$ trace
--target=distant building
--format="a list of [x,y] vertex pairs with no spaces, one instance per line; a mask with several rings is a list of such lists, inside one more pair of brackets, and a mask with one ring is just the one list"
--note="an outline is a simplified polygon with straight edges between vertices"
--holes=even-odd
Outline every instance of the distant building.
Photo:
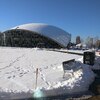
[[29,24],[26,24],[17,26],[13,28],[2,33],[2,35],[0,35],[0,43],[1,41],[0,45],[2,45],[14,47],[38,47],[53,48],[66,48],[71,40],[71,34],[68,33],[61,29],[57,27],[45,24],[38,24],[33,23]]

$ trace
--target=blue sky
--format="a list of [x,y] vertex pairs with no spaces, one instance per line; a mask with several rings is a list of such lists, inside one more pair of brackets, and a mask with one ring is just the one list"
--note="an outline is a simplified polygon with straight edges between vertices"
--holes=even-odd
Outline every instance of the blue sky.
[[29,23],[44,23],[52,25],[57,26],[72,34],[72,40],[74,40],[77,35],[80,35],[82,39],[84,39],[88,36],[95,37],[95,36],[99,36],[100,38],[100,0],[0,0],[0,31],[4,31],[18,25]]

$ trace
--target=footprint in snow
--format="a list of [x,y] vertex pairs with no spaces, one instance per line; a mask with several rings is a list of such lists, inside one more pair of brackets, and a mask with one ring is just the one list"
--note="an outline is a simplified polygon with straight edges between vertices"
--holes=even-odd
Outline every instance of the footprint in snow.
[[23,72],[19,73],[21,75],[24,73],[21,73]]
[[6,78],[10,79],[12,77],[10,76]]
[[44,69],[48,69],[48,66],[47,66],[45,67],[44,68]]
[[27,72],[25,72],[22,74],[27,74]]
[[53,67],[52,63],[50,66]]
[[4,74],[9,74],[9,72],[7,72]]
[[21,67],[16,67],[16,69],[19,69]]
[[13,78],[15,78],[15,75],[13,75]]
[[16,70],[19,71],[20,71],[20,69]]
[[45,81],[47,80],[43,77],[40,78],[44,81]]
[[42,68],[39,68],[40,71],[42,71]]
[[22,77],[24,75],[19,75],[19,77]]
[[20,74],[19,72],[19,77],[21,77],[25,74],[22,72]]

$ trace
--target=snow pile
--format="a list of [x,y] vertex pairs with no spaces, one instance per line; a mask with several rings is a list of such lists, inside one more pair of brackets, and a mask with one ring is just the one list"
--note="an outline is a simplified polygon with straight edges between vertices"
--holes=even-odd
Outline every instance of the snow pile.
[[100,57],[96,57],[95,60],[93,67],[92,65],[91,68],[95,70],[100,70]]
[[94,81],[95,75],[91,70],[88,65],[83,64],[79,62],[75,62],[73,65],[73,68],[71,70],[67,70],[65,74],[66,74],[64,78],[61,79],[61,77],[57,82],[56,80],[56,84],[48,88],[40,88],[40,89],[38,88],[35,92],[34,96],[36,97],[40,97],[36,94],[38,94],[37,92],[41,91],[42,95],[41,96],[55,95],[66,94],[64,93],[69,94],[79,93],[83,92],[88,91],[89,85]]
[[[95,57],[94,65],[89,65],[91,69],[96,70],[100,70],[100,57],[98,56]],[[81,61],[79,62],[83,63],[83,57],[79,58],[78,61]]]

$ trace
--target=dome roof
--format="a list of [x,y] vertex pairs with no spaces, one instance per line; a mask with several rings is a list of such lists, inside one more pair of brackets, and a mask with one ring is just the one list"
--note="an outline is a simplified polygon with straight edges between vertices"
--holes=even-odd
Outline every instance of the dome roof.
[[66,47],[68,44],[71,38],[71,35],[63,30],[57,27],[51,25],[43,24],[32,23],[28,24],[25,24],[17,26],[11,29],[18,29],[27,30],[35,32],[37,32],[37,33],[50,38],[52,39],[64,47]]

